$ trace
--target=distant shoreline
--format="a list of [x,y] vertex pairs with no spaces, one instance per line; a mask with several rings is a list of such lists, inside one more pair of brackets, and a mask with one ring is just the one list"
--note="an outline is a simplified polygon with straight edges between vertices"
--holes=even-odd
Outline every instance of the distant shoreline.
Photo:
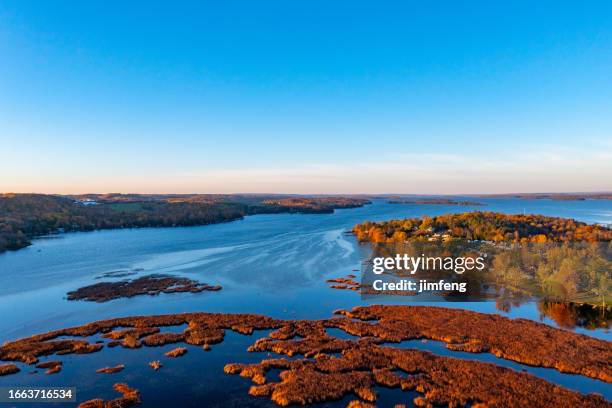
[[404,200],[389,200],[388,203],[391,204],[402,204],[425,205],[448,205],[471,206],[482,206],[486,204],[474,201],[464,201],[447,199],[439,198],[433,198],[431,199],[426,199]]
[[248,215],[290,213],[326,214],[333,213],[336,209],[360,207],[370,203],[370,200],[343,197],[241,196],[222,195],[218,196],[204,195],[131,195],[115,194],[72,196],[65,196],[34,194],[2,194],[0,198],[0,253],[9,250],[18,250],[31,245],[34,238],[57,233],[129,228],[193,226],[206,225],[239,220]]

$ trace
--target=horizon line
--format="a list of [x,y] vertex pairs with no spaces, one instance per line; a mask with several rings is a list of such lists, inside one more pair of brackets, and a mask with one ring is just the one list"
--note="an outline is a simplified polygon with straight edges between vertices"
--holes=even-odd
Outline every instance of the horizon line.
[[344,193],[340,192],[336,193],[300,193],[278,192],[234,192],[228,193],[212,192],[199,192],[183,193],[161,192],[150,193],[132,192],[120,192],[116,191],[106,192],[68,193],[19,192],[8,191],[6,192],[0,192],[0,195],[28,195],[26,194],[39,195],[72,196],[95,195],[140,195],[144,196],[161,195],[186,196],[201,195],[241,195],[245,196],[249,195],[256,196],[275,195],[284,196],[352,196],[358,195],[365,196],[381,196],[394,195],[417,196],[484,196],[517,195],[557,194],[565,195],[576,194],[612,194],[612,190],[598,190],[596,191],[547,191],[525,192],[482,193],[475,192],[469,193],[411,193],[389,192],[382,193],[360,192]]

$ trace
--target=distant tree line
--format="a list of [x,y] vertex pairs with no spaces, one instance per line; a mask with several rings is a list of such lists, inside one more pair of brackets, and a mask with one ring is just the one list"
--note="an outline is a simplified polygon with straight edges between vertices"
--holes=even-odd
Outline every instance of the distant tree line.
[[485,204],[476,201],[462,200],[458,200],[443,198],[420,198],[418,199],[410,200],[396,199],[387,201],[390,204],[408,204],[431,205],[450,205],[473,206],[481,206]]
[[317,213],[331,213],[336,209],[340,209],[360,207],[369,202],[368,200],[342,197],[319,197],[315,198],[299,197],[291,197],[293,198],[273,199],[269,199],[263,200],[262,205],[253,205],[254,211],[266,212],[271,210],[275,212],[282,212]]

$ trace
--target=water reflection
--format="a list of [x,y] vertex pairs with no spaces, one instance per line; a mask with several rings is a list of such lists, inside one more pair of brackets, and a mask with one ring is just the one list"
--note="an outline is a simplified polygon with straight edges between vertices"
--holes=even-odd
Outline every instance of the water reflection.
[[537,306],[540,313],[540,319],[548,318],[554,321],[560,327],[569,329],[573,329],[577,327],[585,328],[590,330],[601,329],[609,329],[612,318],[612,313],[609,308],[597,307],[585,304],[580,305],[571,303],[545,302],[539,302]]
[[[527,303],[536,303],[540,321],[552,320],[560,327],[571,329],[581,327],[589,330],[608,329],[610,325],[612,285],[612,244],[607,242],[595,243],[578,242],[572,243],[518,244],[453,239],[446,242],[410,241],[387,243],[365,244],[372,250],[363,258],[362,293],[365,299],[374,300],[390,295],[408,296],[415,301],[480,301],[493,300],[496,305],[496,310],[508,313],[513,309]],[[467,264],[475,266],[480,259],[482,268],[467,269]],[[457,265],[461,265],[462,270],[457,270]],[[443,289],[437,289],[443,285],[448,285]],[[425,290],[429,286],[434,289]]]

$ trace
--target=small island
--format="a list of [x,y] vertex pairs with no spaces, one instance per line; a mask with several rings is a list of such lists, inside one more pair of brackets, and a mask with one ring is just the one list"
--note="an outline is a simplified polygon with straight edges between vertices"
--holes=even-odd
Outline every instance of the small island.
[[574,201],[597,200],[612,200],[612,193],[608,192],[603,192],[601,193],[528,193],[506,194],[500,194],[484,195],[481,197],[498,198],[516,198],[529,200],[538,199],[546,199],[558,201]]
[[403,204],[426,205],[449,205],[472,206],[480,206],[484,205],[483,203],[474,201],[461,201],[443,198],[421,198],[413,200],[389,200],[388,203],[391,204]]
[[165,275],[148,275],[132,280],[127,280],[115,282],[102,282],[80,288],[67,294],[67,300],[80,300],[100,302],[104,302],[119,298],[127,298],[142,295],[148,295],[153,296],[162,293],[168,294],[186,292],[193,293],[197,293],[205,291],[217,291],[221,290],[221,286],[217,285],[212,286],[205,283],[201,283],[187,278]]

